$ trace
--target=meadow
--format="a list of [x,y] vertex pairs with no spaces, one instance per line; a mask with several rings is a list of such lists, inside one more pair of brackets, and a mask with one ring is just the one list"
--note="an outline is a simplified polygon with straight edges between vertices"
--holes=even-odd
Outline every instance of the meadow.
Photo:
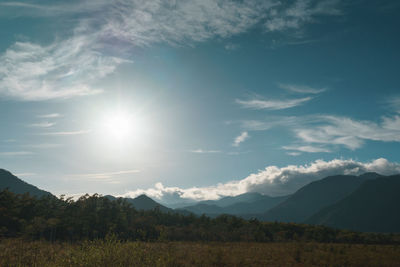
[[122,242],[112,237],[100,240],[84,241],[71,243],[65,242],[29,241],[22,239],[3,239],[0,243],[0,266],[400,266],[400,245],[332,244],[328,243],[302,242],[263,243],[249,242],[148,242],[134,241]]

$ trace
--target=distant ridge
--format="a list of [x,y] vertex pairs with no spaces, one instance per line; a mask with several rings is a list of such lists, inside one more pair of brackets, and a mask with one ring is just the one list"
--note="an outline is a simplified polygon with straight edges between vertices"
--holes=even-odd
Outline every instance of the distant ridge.
[[257,193],[247,193],[232,197],[225,197],[218,200],[211,200],[199,202],[198,204],[184,207],[179,210],[184,210],[200,215],[204,214],[209,216],[214,217],[221,214],[228,214],[247,217],[249,217],[245,215],[265,213],[268,210],[277,205],[288,198],[288,196],[276,197],[272,197],[264,195]]
[[[144,194],[141,195],[135,198],[120,198],[131,204],[135,209],[140,210],[151,210],[158,209],[163,212],[169,212],[174,211],[162,205],[150,198]],[[114,200],[119,199],[115,197],[110,195],[106,195],[105,197],[111,200]]]
[[51,193],[40,189],[35,186],[25,182],[14,175],[10,172],[6,170],[2,169],[0,169],[0,190],[8,189],[9,191],[17,194],[21,194],[28,193],[33,196],[39,197],[46,196],[52,196],[52,194]]
[[351,194],[338,202],[321,210],[305,222],[315,224],[320,224],[332,227],[353,230],[369,232],[400,232],[400,175],[392,175],[394,176],[382,177],[366,181],[356,190]]
[[382,176],[376,173],[367,173],[359,176],[343,175],[330,176],[320,180],[312,182],[301,188],[283,202],[270,210],[260,217],[265,221],[269,221],[292,222],[301,223],[320,210],[339,201],[350,194],[360,186],[364,182],[369,179],[373,179]]

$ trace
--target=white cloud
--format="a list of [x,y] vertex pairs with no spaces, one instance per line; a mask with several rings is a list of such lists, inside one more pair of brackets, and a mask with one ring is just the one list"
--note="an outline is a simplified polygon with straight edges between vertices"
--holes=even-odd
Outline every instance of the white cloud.
[[57,123],[51,122],[43,122],[39,123],[35,123],[27,125],[30,127],[46,128],[48,128],[53,126]]
[[12,156],[10,157],[17,156],[22,156],[31,155],[35,153],[28,151],[10,151],[8,152],[0,152],[0,156]]
[[310,118],[303,117],[301,118],[293,116],[269,116],[262,120],[245,120],[237,121],[243,129],[251,131],[262,131],[270,129],[274,127],[281,127],[279,126],[288,127],[294,127],[299,125],[299,123],[308,121]]
[[303,153],[297,152],[288,152],[285,154],[292,156],[298,156],[302,154]]
[[117,66],[126,61],[115,57],[106,56],[95,50],[97,46],[95,37],[88,35],[85,36],[81,35],[62,41],[57,40],[50,45],[44,46],[28,42],[17,42],[6,50],[0,57],[0,94],[7,97],[21,100],[30,101],[45,100],[59,98],[68,98],[76,96],[90,95],[99,93],[102,90],[92,86],[102,78],[113,72]]
[[243,142],[249,138],[250,138],[250,137],[247,131],[245,131],[240,134],[240,135],[236,137],[234,141],[233,146],[237,147]]
[[108,36],[113,36],[139,46],[145,46],[155,43],[166,42],[172,44],[185,44],[195,42],[202,42],[217,37],[225,38],[245,32],[258,23],[265,17],[266,11],[272,7],[277,5],[277,1],[259,1],[255,0],[243,1],[217,0],[165,1],[121,0],[118,5],[113,5],[111,9],[111,15],[103,29],[104,33]]
[[57,113],[52,113],[48,114],[45,114],[36,116],[39,118],[56,118],[61,117],[61,114]]
[[221,153],[221,151],[219,150],[208,150],[198,149],[194,149],[196,150],[192,150],[189,152],[201,154],[214,153]]
[[400,142],[400,116],[388,117],[383,117],[381,124],[369,121],[357,121],[347,117],[329,116],[319,116],[320,122],[318,125],[309,125],[305,128],[300,128],[295,130],[297,136],[306,143],[331,144],[342,145],[353,150],[361,147],[366,140],[390,142]]
[[79,130],[77,131],[65,131],[55,132],[41,133],[41,135],[56,136],[61,136],[78,135],[87,134],[91,132],[90,130]]
[[320,153],[322,152],[327,153],[331,152],[330,150],[325,148],[313,146],[283,146],[282,148],[286,150],[298,151],[301,152],[316,153]]
[[316,21],[315,17],[322,15],[341,15],[341,11],[337,7],[340,0],[324,0],[320,1],[302,0],[297,0],[290,6],[281,5],[276,8],[270,10],[268,18],[265,24],[267,31],[283,31],[292,29],[296,30],[302,27],[304,24],[309,23]]
[[236,102],[245,108],[256,109],[260,109],[277,110],[286,109],[298,106],[305,103],[309,101],[313,98],[309,97],[305,97],[305,98],[294,99],[276,100],[265,100],[261,99],[245,100],[241,100],[237,99]]
[[269,166],[264,169],[252,174],[241,180],[227,182],[207,187],[194,187],[185,189],[177,187],[165,187],[161,183],[157,183],[154,188],[136,190],[125,193],[122,197],[135,197],[142,194],[145,194],[167,205],[185,201],[219,199],[224,196],[233,196],[249,192],[257,192],[268,195],[275,196],[290,194],[294,192],[303,186],[311,182],[328,176],[344,174],[347,175],[359,175],[368,172],[376,172],[385,175],[397,174],[400,173],[400,163],[390,162],[384,158],[380,158],[366,163],[350,160],[336,159],[329,161],[317,160],[308,165],[291,165],[280,168],[276,166]]
[[283,89],[298,93],[311,94],[318,94],[323,92],[326,91],[326,88],[314,88],[307,86],[302,85],[286,84],[279,83],[278,86]]
[[97,173],[93,173],[75,174],[67,175],[67,177],[72,178],[84,179],[95,180],[106,180],[113,179],[117,176],[121,176],[126,175],[139,173],[141,171],[139,170],[124,170],[120,171],[108,172]]

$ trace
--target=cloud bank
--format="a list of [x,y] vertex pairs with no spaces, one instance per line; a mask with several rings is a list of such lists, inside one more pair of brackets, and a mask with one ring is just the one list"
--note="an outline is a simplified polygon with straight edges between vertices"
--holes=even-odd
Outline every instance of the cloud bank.
[[307,165],[289,165],[285,167],[269,166],[262,170],[248,176],[241,180],[232,181],[207,187],[194,187],[188,188],[170,187],[166,187],[161,183],[157,183],[154,188],[144,189],[138,189],[134,191],[130,191],[122,195],[124,197],[135,197],[141,194],[145,194],[167,205],[184,202],[207,200],[214,200],[226,196],[233,196],[248,192],[256,192],[272,196],[279,196],[293,193],[301,187],[313,181],[332,175],[342,174],[349,175],[359,175],[368,172],[376,172],[384,175],[388,175],[400,173],[400,163],[390,162],[385,158],[380,158],[369,162],[361,162],[353,160],[336,159],[329,161],[317,160]]

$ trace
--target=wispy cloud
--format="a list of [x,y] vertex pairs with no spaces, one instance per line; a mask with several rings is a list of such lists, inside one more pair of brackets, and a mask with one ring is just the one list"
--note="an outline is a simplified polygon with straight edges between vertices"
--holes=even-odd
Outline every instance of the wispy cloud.
[[194,149],[196,150],[192,150],[189,152],[201,154],[216,153],[221,153],[221,151],[219,150],[208,150],[198,149]]
[[[29,42],[17,42],[8,48],[0,57],[0,95],[18,100],[33,101],[91,95],[102,92],[102,88],[96,87],[97,82],[115,71],[118,66],[129,61],[123,59],[115,53],[110,56],[109,44],[121,48],[111,50],[128,52],[133,47],[146,47],[154,44],[165,43],[172,45],[189,45],[217,38],[225,39],[246,32],[263,23],[268,31],[283,31],[289,28],[300,28],[307,23],[313,22],[315,15],[338,15],[337,1],[316,1],[298,0],[292,5],[273,0],[261,1],[257,0],[239,1],[224,0],[156,1],[128,0],[111,1],[101,0],[83,0],[73,4],[66,4],[62,2],[49,2],[45,4],[38,2],[9,1],[0,3],[1,8],[0,15],[15,14],[19,16],[74,16],[75,25],[71,25],[72,34],[64,39],[57,38],[54,42],[46,45]],[[271,109],[288,108],[309,100],[299,99],[277,103],[269,102],[263,103],[255,102],[250,105]],[[235,47],[228,44],[227,50]]]
[[400,142],[400,115],[388,116],[382,117],[380,121],[358,120],[349,117],[330,115],[309,115],[305,116],[269,116],[262,120],[249,120],[237,121],[243,130],[252,131],[267,130],[278,127],[283,128],[292,133],[299,139],[296,146],[285,145],[286,149],[301,152],[316,153],[321,152],[331,152],[336,147],[341,146],[353,150],[361,148],[367,141],[390,142]]
[[44,46],[28,42],[18,42],[6,50],[0,57],[1,64],[0,67],[0,94],[12,98],[28,101],[34,101],[96,94],[102,91],[92,85],[102,78],[113,72],[117,66],[126,61],[115,57],[105,56],[94,49],[96,46],[96,38],[89,35],[84,36],[80,35],[63,41],[57,40],[50,45]]
[[111,15],[107,24],[103,29],[107,36],[113,36],[119,39],[126,40],[134,45],[145,46],[155,43],[166,42],[174,45],[179,44],[186,44],[196,42],[202,42],[217,37],[225,38],[245,32],[260,22],[265,16],[265,12],[278,4],[274,1],[259,1],[255,0],[245,1],[240,1],[220,0],[218,1],[208,0],[143,2],[143,1],[122,0],[120,5],[115,5],[111,10]]
[[94,1],[86,0],[82,0],[71,4],[65,4],[65,2],[52,1],[45,4],[39,1],[39,3],[35,3],[35,1],[30,1],[33,3],[28,3],[20,1],[12,1],[4,2],[0,3],[0,7],[4,10],[0,10],[0,16],[21,16],[44,17],[57,17],[61,16],[78,14],[88,12],[98,12],[108,4],[114,1],[98,0]]
[[288,152],[285,154],[292,156],[299,156],[303,153],[297,152]]
[[78,135],[87,134],[91,132],[90,130],[79,130],[77,131],[68,131],[52,132],[42,133],[39,135],[56,136],[61,136]]
[[328,153],[332,151],[326,148],[313,146],[283,146],[282,148],[285,150],[297,151],[301,152],[314,153]]
[[29,151],[9,151],[7,152],[0,152],[0,156],[11,156],[9,157],[18,156],[23,156],[35,154],[33,152]]
[[135,197],[141,194],[145,194],[158,200],[166,204],[171,204],[187,200],[194,200],[199,201],[203,200],[218,199],[225,196],[233,196],[249,192],[257,192],[268,195],[275,196],[290,194],[294,192],[303,186],[313,181],[332,175],[344,174],[349,175],[359,175],[368,172],[376,172],[385,175],[397,174],[400,173],[400,163],[390,162],[384,158],[380,158],[369,162],[361,162],[352,160],[336,159],[329,161],[318,160],[306,165],[289,165],[285,167],[269,166],[258,172],[250,175],[241,180],[237,180],[206,187],[193,187],[189,188],[167,187],[161,183],[157,183],[154,188],[144,189],[140,189],[128,192],[121,196],[128,197]]
[[273,100],[254,99],[250,100],[242,100],[236,99],[236,103],[240,104],[242,107],[252,109],[259,109],[278,110],[292,108],[303,104],[309,101],[313,98],[311,97],[307,97],[303,98],[295,99]]
[[303,117],[301,118],[294,116],[269,116],[262,120],[242,120],[235,122],[240,124],[241,128],[242,128],[249,131],[262,131],[270,129],[276,127],[284,127],[288,128],[297,126],[301,123],[304,123],[310,120],[310,118]]
[[327,90],[326,88],[314,88],[307,86],[303,85],[285,84],[279,83],[278,86],[283,89],[288,90],[292,92],[307,94],[318,94],[323,92]]
[[117,176],[140,173],[140,170],[123,170],[119,171],[109,172],[93,173],[75,174],[67,175],[68,177],[73,178],[85,179],[98,180],[106,180],[114,178]]
[[381,123],[377,123],[369,121],[358,121],[347,117],[329,116],[320,116],[320,124],[316,125],[308,125],[307,128],[300,128],[295,130],[297,136],[305,142],[310,143],[326,144],[331,145],[331,144],[342,145],[353,150],[361,147],[366,140],[389,142],[400,142],[400,116],[388,117],[383,117]]
[[395,111],[395,112],[400,113],[400,96],[393,96],[389,98],[388,99],[387,97],[386,104],[389,104],[390,108]]
[[239,136],[237,136],[234,140],[234,141],[232,145],[236,147],[238,147],[241,143],[250,138],[250,137],[247,131],[242,132]]
[[36,116],[39,118],[57,118],[62,116],[61,114],[57,113],[52,113],[48,114],[45,114]]
[[239,49],[240,45],[231,43],[227,44],[226,44],[224,48],[229,51],[233,51]]
[[292,30],[296,30],[300,29],[303,25],[307,23],[311,23],[317,21],[316,16],[326,15],[333,16],[341,15],[342,13],[338,8],[339,0],[324,0],[320,1],[302,0],[293,1],[291,6],[279,5],[275,8],[270,10],[269,15],[265,24],[266,29],[271,32],[278,31]]
[[31,127],[44,128],[48,128],[53,126],[57,123],[51,122],[40,122],[42,123],[37,123],[29,124],[26,126]]

